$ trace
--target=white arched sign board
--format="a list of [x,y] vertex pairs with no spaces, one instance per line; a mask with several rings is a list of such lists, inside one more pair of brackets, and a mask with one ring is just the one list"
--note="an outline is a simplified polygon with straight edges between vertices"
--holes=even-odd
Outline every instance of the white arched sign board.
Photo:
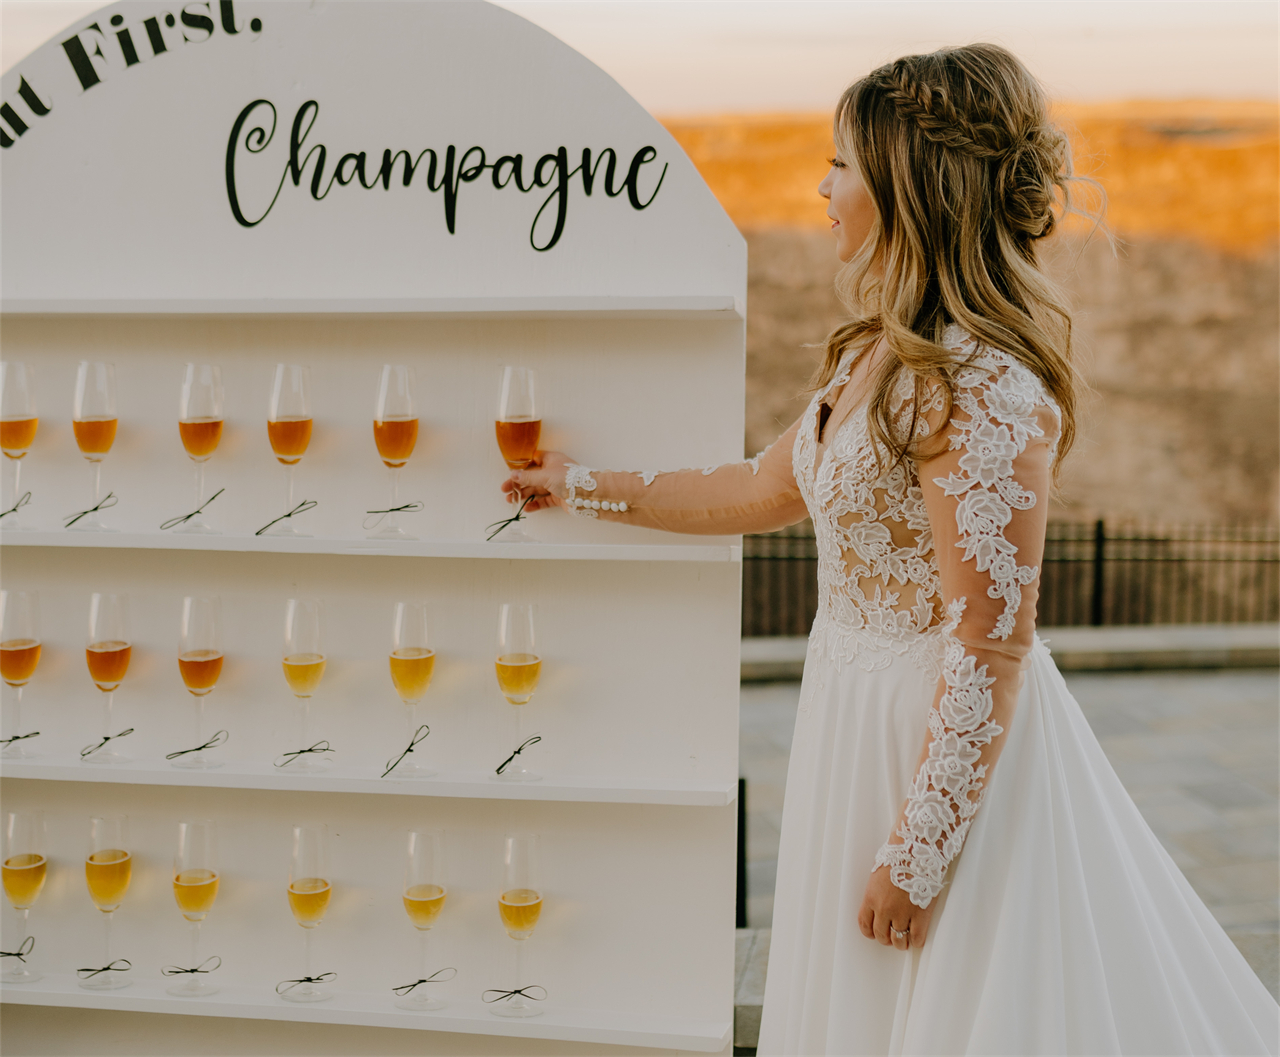
[[[31,917],[43,981],[4,989],[6,1045],[92,1053],[106,1030],[127,1033],[132,1053],[184,1053],[186,1014],[239,1020],[216,1040],[224,1052],[265,1052],[274,1035],[247,1022],[290,1021],[291,1044],[317,1052],[520,1052],[522,1037],[568,1055],[604,1046],[723,1052],[731,1026],[740,554],[736,539],[678,537],[548,513],[534,519],[535,544],[486,542],[485,524],[503,515],[493,422],[498,364],[518,362],[538,369],[545,443],[621,469],[722,463],[741,455],[746,245],[674,140],[606,75],[544,31],[487,3],[205,1],[114,4],[75,24],[14,67],[0,85],[0,252],[5,358],[35,363],[40,427],[23,465],[23,532],[0,525],[6,587],[40,591],[44,658],[23,699],[39,756],[3,764],[5,806],[45,811],[52,881]],[[177,818],[219,819],[224,891],[205,932],[222,991],[199,1001],[169,997],[159,968],[182,958],[186,934],[166,887]],[[290,822],[327,819],[334,831],[334,901],[319,948],[341,977],[330,1002],[291,1006],[273,988],[298,972],[300,936],[282,901]],[[529,1021],[493,1017],[481,992],[510,984],[512,943],[497,923],[494,885],[503,832],[541,834],[546,912],[529,952],[547,1010]],[[126,812],[132,821],[136,888],[117,914],[117,952],[137,966],[130,987],[108,993],[79,989],[74,971],[97,954],[100,924],[78,869],[90,812]],[[439,989],[449,1008],[426,1016],[397,1009],[391,987],[412,979],[417,949],[400,901],[405,829],[443,829],[451,894],[430,950],[459,976]],[[328,666],[314,715],[337,761],[327,776],[300,779],[272,762],[298,736],[280,668],[282,605],[299,594],[325,601]],[[174,771],[165,755],[190,744],[189,702],[174,665],[177,613],[185,595],[221,595],[226,667],[210,703],[211,723],[231,731],[219,770]],[[79,751],[96,728],[96,696],[82,666],[89,591],[129,593],[135,663],[116,697],[132,760],[117,768],[81,766]],[[368,540],[361,521],[388,496],[369,425],[380,364],[415,366],[422,433],[401,487],[425,508],[405,517],[413,542]],[[404,716],[386,673],[390,612],[405,597],[429,601],[437,663],[425,710],[436,777],[413,782],[380,775],[404,743]],[[492,661],[498,604],[536,600],[544,680],[527,712],[543,781],[514,788],[491,775],[509,745],[512,710],[497,694]],[[220,364],[226,390],[225,431],[208,471],[218,536],[180,536],[159,526],[189,508],[193,473],[176,435],[177,387],[185,361]],[[281,472],[265,440],[266,398],[275,361],[307,363],[314,377],[315,435],[297,475],[307,539],[259,537],[254,529],[282,512]],[[104,472],[114,534],[66,531],[64,514],[83,507],[89,482],[69,421],[77,361],[116,363],[120,427]],[[18,919],[2,912],[6,945]]]
[[480,2],[335,2],[219,0],[181,4],[160,1],[113,4],[50,41],[4,75],[0,113],[5,308],[9,309],[192,310],[273,300],[305,303],[508,298],[638,298],[743,295],[745,280],[741,239],[673,138],[606,74],[543,30],[502,9]]

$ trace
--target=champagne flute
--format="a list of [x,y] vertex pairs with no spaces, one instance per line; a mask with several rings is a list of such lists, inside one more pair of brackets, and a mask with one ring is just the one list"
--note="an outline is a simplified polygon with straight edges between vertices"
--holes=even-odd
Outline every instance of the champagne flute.
[[[434,670],[435,654],[428,644],[427,606],[420,602],[399,602],[396,606],[393,627],[393,646],[389,661],[392,681],[398,695],[406,707],[408,726],[408,740],[412,744],[419,726],[419,706],[428,688]],[[435,770],[423,764],[405,761],[393,772],[400,777],[427,777],[437,774]]]
[[[17,504],[20,500],[20,480],[21,460],[31,448],[37,431],[38,421],[34,393],[34,370],[29,364],[16,361],[0,361],[0,447],[5,457],[5,464],[13,467],[10,504]],[[15,509],[0,525],[9,530],[21,527],[18,523],[19,511]]]
[[[180,821],[178,828],[178,843],[174,863],[173,888],[176,903],[184,918],[190,925],[191,968],[199,967],[199,940],[201,924],[213,906],[219,890],[220,876],[217,868],[216,827],[212,820]],[[198,973],[188,973],[184,982],[166,988],[169,994],[182,997],[201,997],[215,994],[219,989],[216,985],[202,981]]]
[[[78,368],[73,413],[73,430],[79,448],[93,469],[93,507],[101,502],[101,464],[113,446],[118,424],[115,368],[113,363],[81,361]],[[102,524],[99,514],[95,511],[78,519],[70,528],[76,531],[111,531]]]
[[[516,943],[516,991],[524,986],[524,958],[525,942],[531,937],[540,917],[543,900],[537,877],[537,836],[533,834],[508,835],[505,839],[503,881],[499,904],[500,919],[508,934]],[[524,995],[516,994],[490,1006],[490,1012],[497,1016],[512,1017],[530,1017],[539,1015],[542,1011],[529,1003]]]
[[[104,694],[102,716],[102,733],[104,738],[111,737],[112,713],[114,693],[125,677],[131,658],[131,644],[128,627],[128,600],[126,594],[94,593],[91,598],[88,642],[86,650],[86,660],[91,678],[99,690]],[[121,754],[108,742],[104,747],[82,758],[83,763],[106,765],[125,763],[128,758]]]
[[[37,900],[45,883],[47,868],[44,821],[41,812],[7,812],[5,823],[5,845],[2,871],[5,894],[13,907],[20,914],[23,925],[22,943],[15,950],[22,953],[29,935],[28,922],[29,911]],[[30,983],[40,979],[41,975],[15,957],[13,966],[0,974],[0,982],[8,984]]]
[[[194,699],[196,745],[204,745],[204,699],[213,691],[220,676],[224,659],[221,641],[221,606],[219,597],[188,597],[183,598],[178,664],[183,682]],[[171,764],[176,768],[209,769],[221,766],[222,761],[211,758],[205,749],[176,757]]]
[[[326,658],[322,647],[321,624],[321,603],[315,600],[289,599],[286,610],[284,654],[282,663],[286,681],[297,702],[299,719],[300,748],[306,749],[310,743],[310,699],[318,688],[326,668]],[[315,772],[326,769],[329,761],[323,755],[308,753],[295,758],[292,771]]]
[[[495,429],[499,449],[509,469],[524,469],[530,465],[538,449],[542,423],[535,400],[535,372],[529,368],[506,366],[503,370]],[[502,538],[504,542],[536,542],[516,523],[503,531]]]
[[[124,816],[90,818],[90,849],[85,864],[86,881],[91,900],[104,916],[104,968],[112,965],[112,926],[114,913],[122,903],[131,880],[132,860],[128,838],[128,819]],[[78,982],[81,988],[92,990],[110,990],[128,986],[129,981],[115,971],[106,969]]]
[[[522,743],[522,707],[528,703],[536,689],[540,676],[541,660],[536,647],[534,624],[535,606],[528,604],[505,603],[501,606],[499,627],[497,656],[495,666],[499,690],[514,709],[515,727],[515,747]],[[525,768],[517,755],[497,777],[507,781],[536,781],[542,777]]]
[[[332,888],[329,878],[329,838],[327,825],[295,825],[293,829],[292,852],[288,894],[289,904],[296,921],[304,930],[304,978],[313,977],[313,931],[320,925],[329,904]],[[332,997],[324,987],[313,982],[302,982],[281,995],[285,1000],[296,1002],[315,1002]]]
[[383,365],[376,403],[373,427],[376,446],[381,458],[390,471],[390,499],[388,506],[393,512],[387,514],[381,528],[371,533],[369,538],[384,539],[417,539],[399,527],[395,509],[399,504],[399,472],[413,453],[418,435],[419,421],[414,402],[413,393],[415,377],[411,366]]
[[[183,445],[194,466],[196,499],[195,510],[204,504],[205,464],[214,453],[219,443],[223,428],[223,387],[219,366],[204,364],[186,364],[181,392],[179,414],[179,430]],[[176,528],[175,532],[195,534],[219,534],[204,520],[202,515],[197,515]]]
[[[16,691],[12,712],[12,736],[21,736],[21,705],[24,688],[36,670],[42,649],[39,632],[38,597],[35,592],[0,590],[0,678]],[[0,754],[4,758],[12,759],[29,758],[36,755],[25,748],[20,740],[8,744]]]
[[[446,900],[441,849],[442,837],[438,831],[416,830],[408,833],[407,858],[403,901],[408,916],[419,937],[419,980],[425,980],[429,977],[427,957],[428,933],[436,924]],[[447,1004],[421,991],[420,986],[395,1003],[400,1008],[421,1011],[444,1009]]]
[[[312,435],[313,421],[310,394],[310,367],[277,363],[275,372],[269,408],[268,436],[277,460],[285,467],[287,510],[294,509],[294,488],[296,467],[306,452]],[[307,536],[292,526],[291,518],[272,527],[266,534],[293,537]]]

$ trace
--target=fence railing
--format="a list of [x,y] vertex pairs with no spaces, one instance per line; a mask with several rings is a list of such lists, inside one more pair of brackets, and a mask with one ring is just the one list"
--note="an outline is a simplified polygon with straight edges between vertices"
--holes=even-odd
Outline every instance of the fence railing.
[[[1159,526],[1098,522],[1053,522],[1048,525],[1037,622],[1043,626],[1179,623],[1232,623],[1280,620],[1280,527],[1272,525]],[[807,635],[817,608],[817,549],[809,522],[779,532],[744,537],[743,636]]]

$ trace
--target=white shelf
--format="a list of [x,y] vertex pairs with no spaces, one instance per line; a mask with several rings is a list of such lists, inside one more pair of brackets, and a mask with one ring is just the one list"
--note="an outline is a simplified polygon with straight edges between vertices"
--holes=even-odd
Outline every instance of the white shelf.
[[436,540],[396,541],[332,538],[290,538],[244,535],[182,535],[158,532],[78,532],[62,530],[0,531],[0,546],[189,550],[208,551],[352,555],[386,555],[436,558],[631,561],[741,562],[741,545],[711,544],[573,544],[487,542],[483,540]]
[[574,296],[395,298],[259,299],[33,299],[7,298],[0,302],[0,313],[19,315],[156,315],[382,316],[469,319],[539,319],[580,317],[603,319],[745,319],[745,305],[733,295],[697,296],[661,295],[657,296]]
[[415,1029],[617,1045],[626,1045],[720,1053],[727,1046],[732,1024],[728,1019],[720,1021],[667,1018],[628,1013],[567,1008],[548,1000],[544,1014],[534,1018],[512,1019],[496,1018],[480,1000],[450,1000],[446,1010],[418,1013],[396,1009],[393,995],[335,990],[332,1000],[308,1004],[292,1004],[276,996],[270,989],[222,985],[220,992],[202,999],[183,999],[166,994],[167,981],[135,980],[125,989],[111,992],[92,992],[79,988],[73,976],[51,974],[31,985],[0,987],[0,1001],[15,1004],[209,1016]]
[[735,802],[738,782],[691,779],[651,779],[583,777],[548,775],[536,782],[509,782],[492,779],[488,772],[441,772],[435,777],[416,779],[381,778],[367,770],[334,766],[322,774],[290,773],[267,764],[255,764],[229,759],[224,766],[210,770],[186,770],[172,767],[167,761],[134,760],[118,766],[100,766],[82,763],[76,755],[52,755],[32,760],[0,760],[0,777],[71,782],[95,782],[139,785],[330,792],[485,799],[640,804],[721,807]]

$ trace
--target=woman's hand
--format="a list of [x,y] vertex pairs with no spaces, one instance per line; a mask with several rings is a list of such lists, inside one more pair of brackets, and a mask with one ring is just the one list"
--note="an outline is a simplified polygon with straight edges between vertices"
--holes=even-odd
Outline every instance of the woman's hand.
[[910,946],[922,947],[925,941],[935,902],[923,910],[911,902],[907,893],[891,883],[888,866],[881,866],[873,872],[867,886],[857,920],[862,933],[868,938],[904,951]]
[[527,498],[532,497],[523,509],[528,512],[559,506],[566,495],[565,480],[567,468],[573,461],[563,453],[552,451],[538,451],[526,469],[512,471],[508,479],[502,482],[501,489],[506,495],[508,503],[516,504]]

